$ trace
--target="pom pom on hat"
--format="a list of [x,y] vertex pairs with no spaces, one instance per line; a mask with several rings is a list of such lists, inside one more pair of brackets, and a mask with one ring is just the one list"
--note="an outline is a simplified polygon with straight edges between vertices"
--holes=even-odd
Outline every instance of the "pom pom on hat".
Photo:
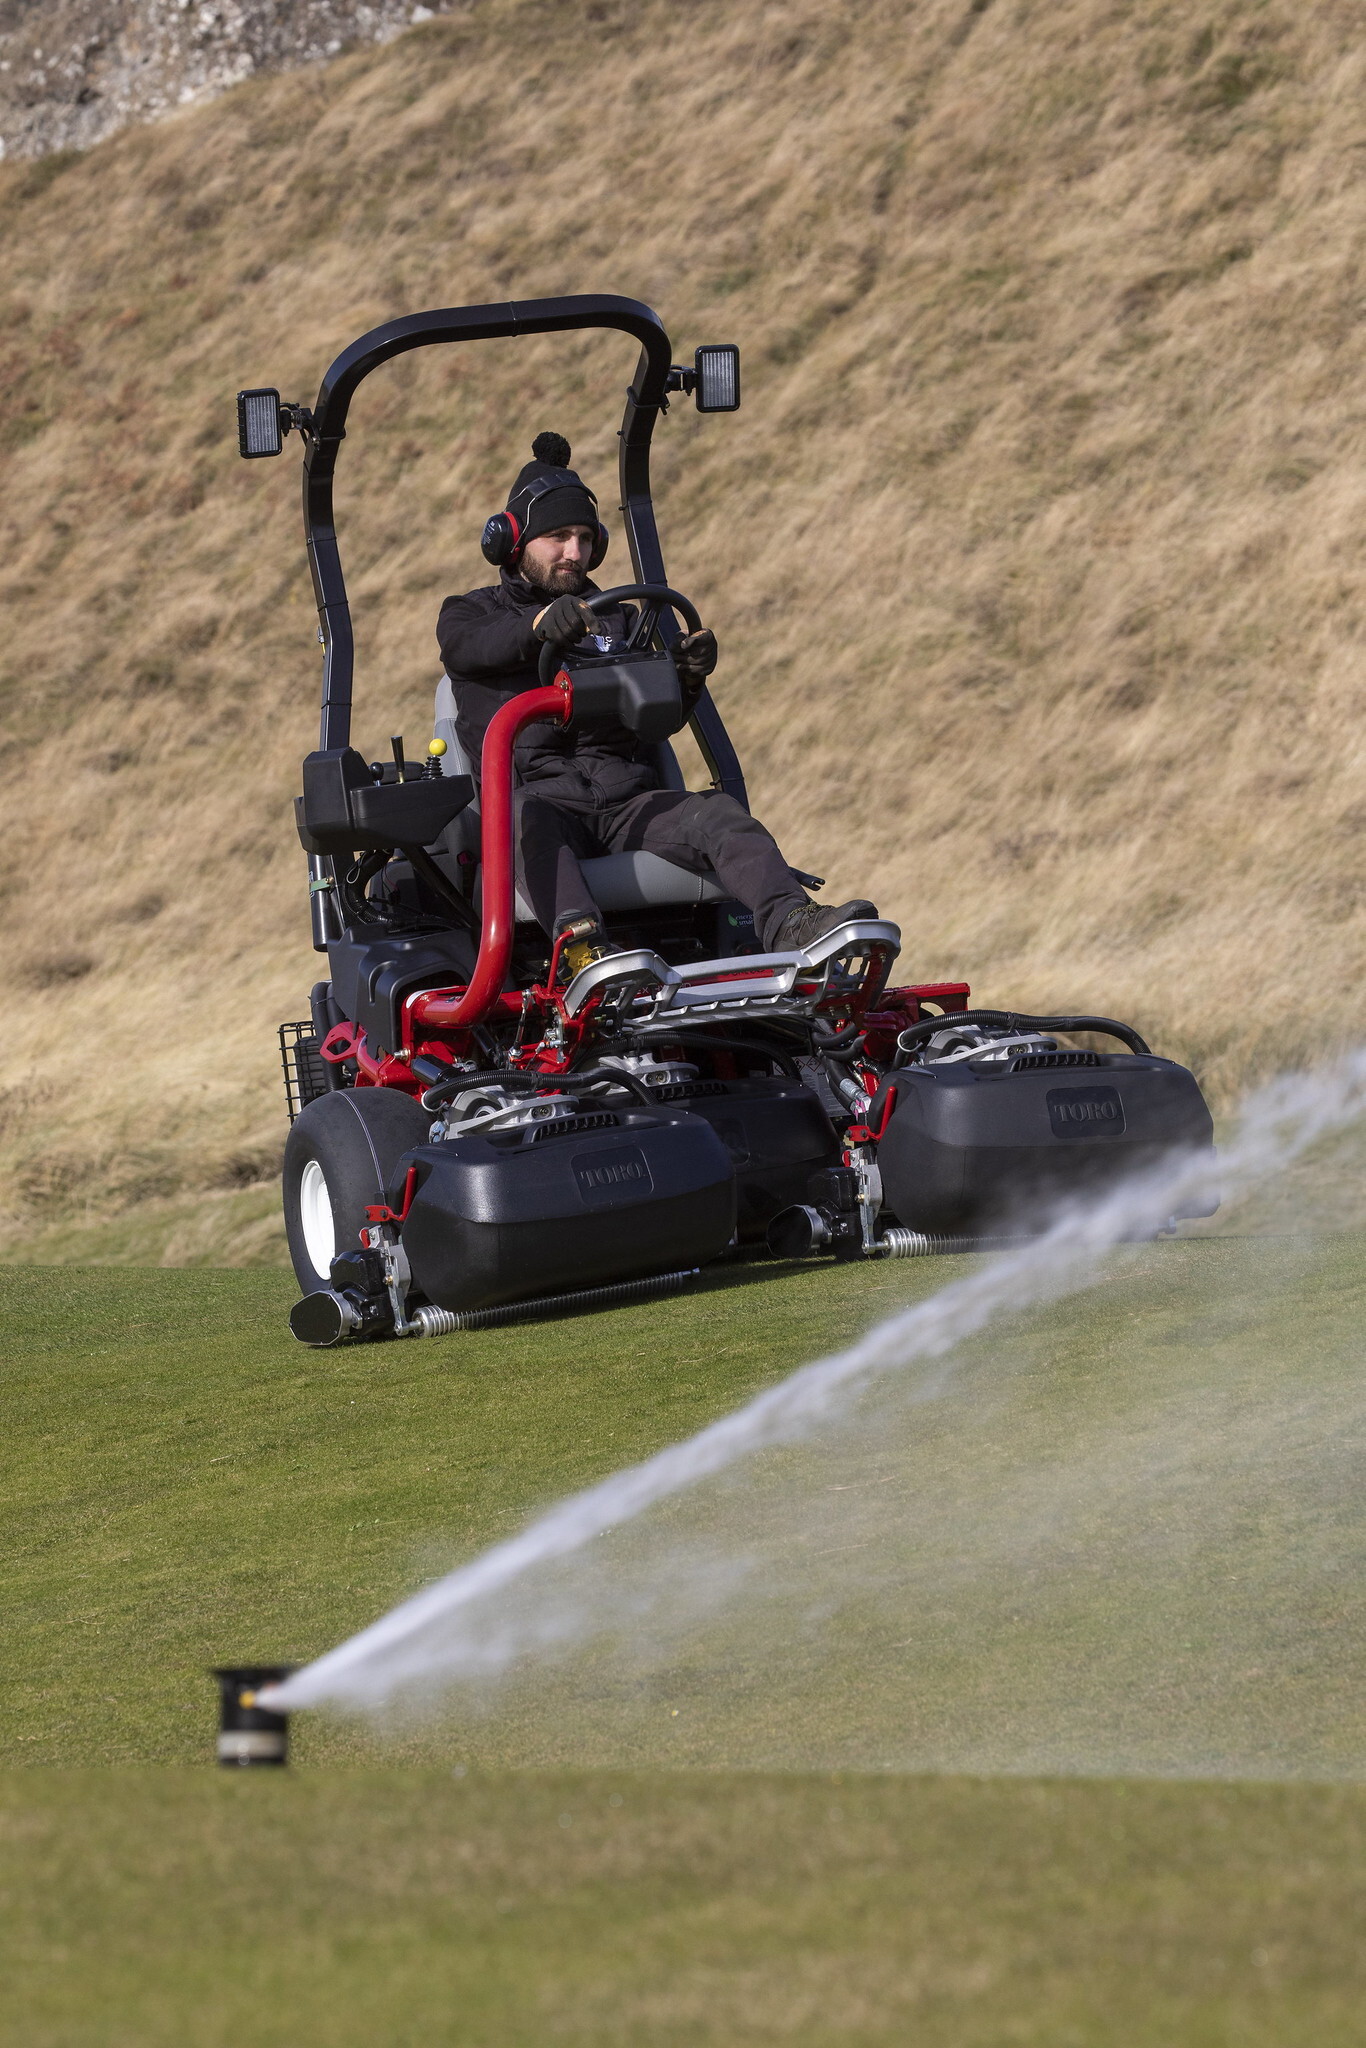
[[596,530],[600,524],[596,497],[569,465],[571,449],[566,437],[550,432],[538,434],[533,444],[533,459],[522,468],[507,499],[507,510],[517,520],[522,545],[539,536],[574,524]]

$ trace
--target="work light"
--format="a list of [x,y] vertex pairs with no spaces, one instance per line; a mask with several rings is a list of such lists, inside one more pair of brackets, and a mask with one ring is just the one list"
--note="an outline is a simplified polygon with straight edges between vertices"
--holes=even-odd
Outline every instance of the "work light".
[[695,382],[693,387],[696,406],[699,412],[736,411],[740,404],[739,348],[731,344],[699,346],[695,352]]
[[280,455],[283,445],[283,429],[279,391],[274,388],[258,388],[241,391],[237,394],[239,452],[242,457],[252,459]]

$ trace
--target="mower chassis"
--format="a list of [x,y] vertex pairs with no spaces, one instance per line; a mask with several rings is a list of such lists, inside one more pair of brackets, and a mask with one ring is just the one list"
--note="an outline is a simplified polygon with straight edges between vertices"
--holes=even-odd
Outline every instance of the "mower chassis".
[[[1020,1087],[990,1099],[1014,1102],[1031,1132],[1047,1106],[1055,1140],[1125,1132],[1124,1086],[1143,1130],[1207,1147],[1210,1119],[1191,1075],[1150,1055],[1130,1029],[1094,1019],[1017,1019],[998,1012],[966,1016],[967,984],[885,987],[901,938],[896,926],[878,919],[851,922],[801,951],[673,963],[647,945],[602,960],[561,987],[555,949],[539,983],[509,986],[514,937],[513,742],[528,721],[572,718],[574,681],[567,664],[503,706],[488,726],[481,765],[482,904],[477,957],[463,986],[426,971],[396,1005],[387,1045],[315,996],[312,1051],[327,1084],[304,1103],[290,1140],[340,1092],[351,1101],[379,1172],[374,1133],[384,1124],[394,1170],[381,1172],[357,1250],[335,1257],[328,1285],[307,1295],[291,1320],[305,1342],[330,1344],[352,1336],[427,1335],[502,1319],[537,1294],[555,1311],[590,1293],[615,1300],[677,1282],[728,1246],[700,1217],[735,1175],[709,1119],[708,1091],[738,1090],[738,1112],[818,1121],[825,1134],[810,1196],[791,1197],[769,1230],[769,1249],[780,1254],[904,1257],[992,1242],[954,1222],[955,1133],[991,1117],[987,1096],[1020,1069]],[[352,396],[372,370],[416,347],[600,328],[625,332],[642,345],[619,436],[622,514],[636,582],[671,602],[649,487],[649,454],[655,420],[678,385],[668,334],[650,308],[624,297],[591,295],[434,311],[387,323],[358,339],[327,370],[314,408],[288,407],[306,442],[302,508],[324,652],[319,754],[309,758],[354,791],[350,738],[354,641],[333,511],[333,478]],[[559,1263],[579,1295],[569,1298],[527,1271],[474,1302],[415,1286],[409,1256],[442,1213],[429,1197],[442,1178],[486,1171],[479,1146],[502,1143],[509,1174],[532,1159],[568,1158],[540,1139],[578,1134],[581,1184],[613,1199]],[[368,792],[327,837],[307,830],[308,764],[300,832],[308,849],[314,949],[344,940],[341,847],[376,846],[376,838],[346,838],[346,819],[387,808]],[[592,1257],[632,1237],[631,1188],[667,1185],[676,1214],[692,1220],[676,1248],[659,1239],[589,1276]],[[716,705],[704,689],[688,719],[716,788],[747,804],[741,767]],[[677,1072],[700,1047],[735,1081],[665,1081],[652,1092],[633,1069],[670,1060],[670,1045],[687,1047]],[[1038,1027],[1108,1029],[1135,1049],[1121,1057],[1059,1051]],[[926,1033],[952,1037],[957,1017],[969,1036],[928,1075]],[[933,1218],[917,1228],[914,1205],[948,1152]],[[1054,1066],[1106,1067],[1080,1087],[1048,1089]],[[797,1058],[827,1069],[825,1111],[797,1076]],[[903,1192],[884,1219],[884,1150]],[[657,628],[667,649],[680,631],[667,601]],[[602,1086],[628,1099],[623,1114],[603,1107]],[[778,1080],[755,1081],[754,1060],[779,1068]],[[360,1144],[343,1113],[338,1142]]]

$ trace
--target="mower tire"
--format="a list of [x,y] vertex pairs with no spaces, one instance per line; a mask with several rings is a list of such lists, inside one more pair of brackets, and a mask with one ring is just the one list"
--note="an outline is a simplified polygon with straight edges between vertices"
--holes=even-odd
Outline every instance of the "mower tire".
[[290,1259],[305,1295],[330,1286],[330,1262],[341,1253],[358,1249],[367,1206],[383,1203],[402,1153],[425,1142],[433,1118],[412,1098],[391,1088],[346,1089],[315,1098],[305,1106],[291,1127],[284,1151],[283,1204]]

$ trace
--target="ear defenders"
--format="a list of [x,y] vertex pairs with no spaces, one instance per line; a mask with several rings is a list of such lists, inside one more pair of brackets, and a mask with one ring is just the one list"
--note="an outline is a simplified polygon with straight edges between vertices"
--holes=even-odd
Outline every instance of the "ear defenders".
[[[525,544],[525,529],[533,504],[547,492],[562,487],[568,478],[559,480],[539,479],[527,489],[521,520],[510,510],[494,514],[486,521],[481,538],[481,552],[493,566],[515,568]],[[608,551],[609,533],[600,519],[596,527],[596,537],[588,562],[590,574],[600,565]],[[574,477],[573,482],[583,489],[596,509],[596,497]]]

